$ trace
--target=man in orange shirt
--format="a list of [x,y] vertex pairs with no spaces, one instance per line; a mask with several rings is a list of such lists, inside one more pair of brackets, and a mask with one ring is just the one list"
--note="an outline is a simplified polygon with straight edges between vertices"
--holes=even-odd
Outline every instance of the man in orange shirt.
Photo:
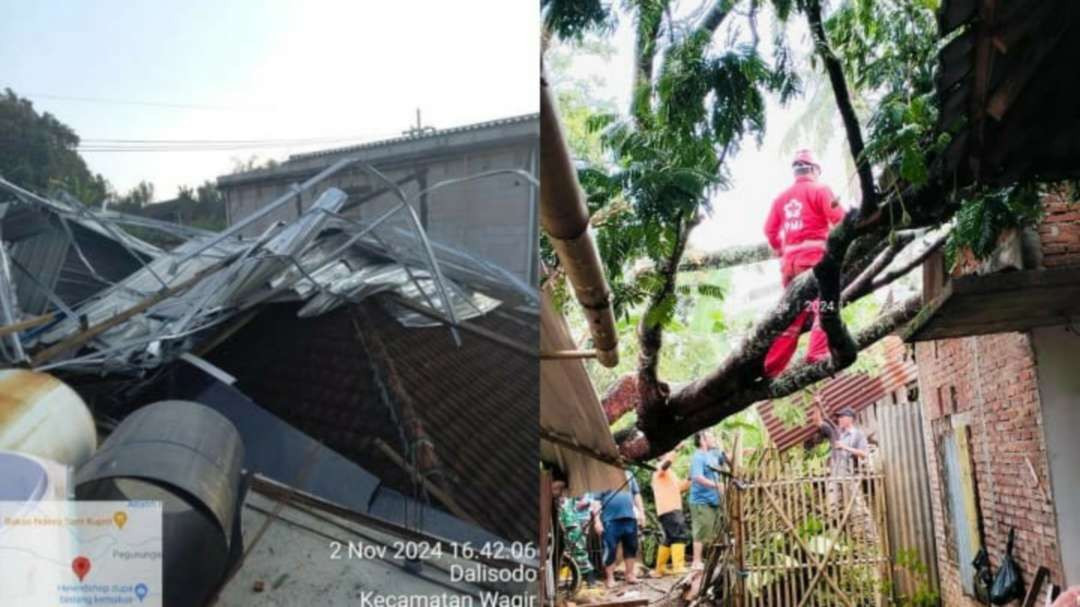
[[656,509],[664,534],[663,544],[659,547],[658,552],[655,573],[658,577],[662,577],[668,572],[665,568],[670,557],[673,566],[669,573],[680,574],[685,573],[685,548],[689,535],[682,507],[682,493],[689,489],[691,481],[681,479],[672,467],[676,453],[672,451],[662,456],[660,465],[652,475],[651,484],[653,491]]

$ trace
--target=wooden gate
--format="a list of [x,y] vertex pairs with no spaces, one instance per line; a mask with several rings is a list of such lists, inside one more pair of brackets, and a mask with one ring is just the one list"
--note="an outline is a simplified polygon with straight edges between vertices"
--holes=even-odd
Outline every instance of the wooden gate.
[[851,607],[883,604],[890,574],[886,527],[883,474],[871,466],[845,477],[831,477],[822,458],[806,459],[796,449],[783,456],[771,450],[760,453],[737,471],[742,489],[730,483],[727,497],[731,526],[730,550],[722,550],[717,563],[730,590],[724,603],[741,607],[792,607],[838,605]]

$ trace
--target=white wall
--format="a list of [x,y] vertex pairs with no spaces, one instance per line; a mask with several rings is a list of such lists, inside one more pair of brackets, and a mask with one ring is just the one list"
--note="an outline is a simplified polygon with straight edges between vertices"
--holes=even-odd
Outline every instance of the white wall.
[[1031,330],[1036,360],[1044,431],[1050,470],[1052,493],[1055,505],[1062,562],[1068,585],[1080,584],[1080,336],[1060,326]]

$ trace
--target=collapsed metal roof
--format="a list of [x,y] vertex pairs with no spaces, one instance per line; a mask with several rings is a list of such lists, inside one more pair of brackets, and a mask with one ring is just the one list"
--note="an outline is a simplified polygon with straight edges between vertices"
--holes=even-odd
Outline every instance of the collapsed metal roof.
[[[358,302],[375,293],[392,293],[397,303],[390,312],[407,327],[446,324],[460,346],[458,331],[470,329],[464,322],[502,305],[537,310],[537,290],[495,264],[429,240],[405,194],[373,167],[345,157],[220,234],[88,207],[69,197],[47,198],[0,178],[0,363],[99,374],[118,372],[138,373],[178,358],[241,313],[271,301],[304,301],[299,317],[323,314],[347,302]],[[337,188],[328,188],[307,211],[291,222],[277,222],[255,239],[238,236],[243,228],[342,169],[358,164],[398,193],[399,203],[372,221],[361,221],[340,212],[349,196]],[[124,227],[163,231],[184,241],[166,252],[129,234]],[[519,174],[535,187],[536,179],[522,170],[500,170],[435,184],[424,191],[459,182],[507,173]]]

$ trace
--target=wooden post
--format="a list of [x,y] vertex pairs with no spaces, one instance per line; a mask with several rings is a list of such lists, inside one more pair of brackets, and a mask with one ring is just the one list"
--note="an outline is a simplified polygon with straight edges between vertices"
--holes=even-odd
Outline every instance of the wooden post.
[[[742,505],[742,490],[734,488],[734,502],[732,522],[735,528],[734,538],[735,562],[736,566],[735,577],[735,607],[745,607],[745,580],[743,576],[745,565],[743,523],[744,519]],[[741,429],[733,442],[732,455],[732,475],[738,479],[741,472],[741,460],[740,447]]]
[[549,580],[553,581],[555,572],[549,555],[548,536],[550,532],[552,498],[551,489],[550,472],[542,469],[540,475],[539,502],[539,553],[541,561],[541,574],[539,582],[539,596],[541,605],[554,605],[554,596],[547,596]]

